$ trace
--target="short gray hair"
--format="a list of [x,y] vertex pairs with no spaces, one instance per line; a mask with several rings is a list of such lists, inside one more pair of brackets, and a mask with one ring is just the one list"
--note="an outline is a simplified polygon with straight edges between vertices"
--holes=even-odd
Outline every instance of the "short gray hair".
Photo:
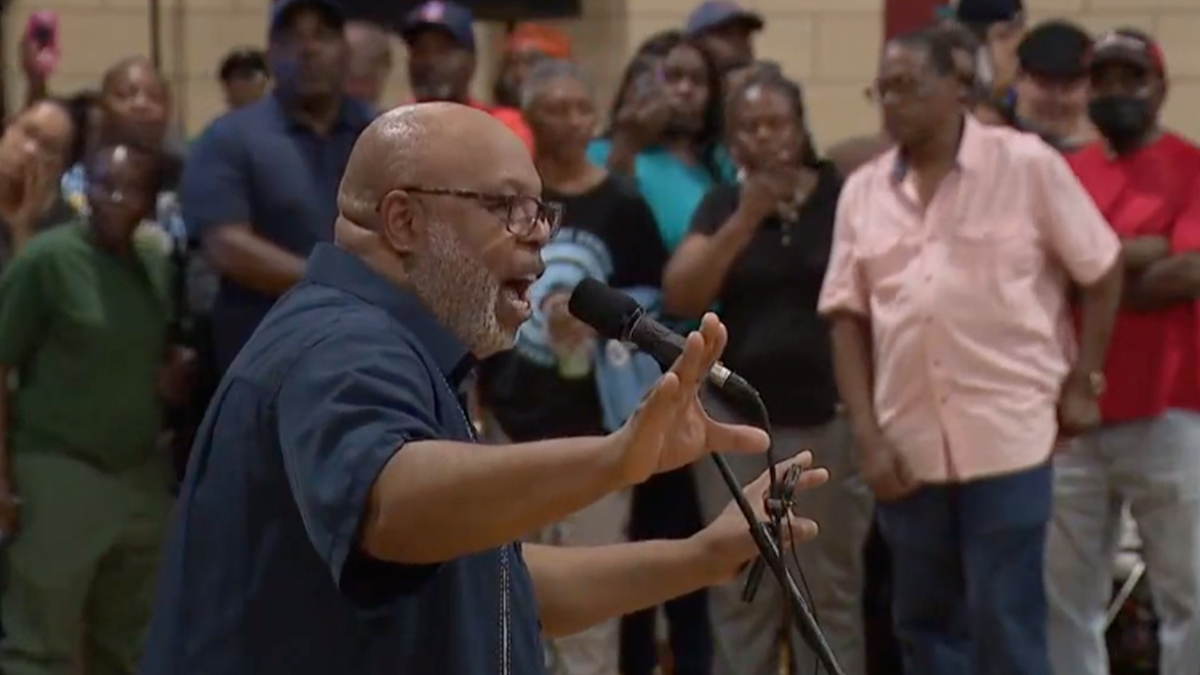
[[528,74],[521,88],[520,102],[522,111],[528,110],[549,83],[560,78],[570,78],[583,84],[591,93],[588,81],[582,70],[573,62],[561,59],[548,59],[541,59],[534,65]]

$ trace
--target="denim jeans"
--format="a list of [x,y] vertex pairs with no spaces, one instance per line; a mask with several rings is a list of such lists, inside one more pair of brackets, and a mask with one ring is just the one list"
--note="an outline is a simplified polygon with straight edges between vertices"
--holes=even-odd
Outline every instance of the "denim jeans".
[[957,484],[926,486],[900,500],[878,505],[880,528],[893,554],[893,613],[904,661],[905,672],[924,675],[1050,675],[1047,647],[1047,610],[1043,574],[1046,530],[1052,503],[1052,470],[1048,464],[1014,473]]

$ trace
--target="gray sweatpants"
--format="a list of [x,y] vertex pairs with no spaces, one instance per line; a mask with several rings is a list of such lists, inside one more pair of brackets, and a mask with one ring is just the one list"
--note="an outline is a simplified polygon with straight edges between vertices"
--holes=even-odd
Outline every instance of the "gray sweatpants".
[[[817,538],[797,546],[797,556],[803,568],[803,578],[795,576],[802,589],[807,582],[812,609],[846,675],[866,675],[862,602],[864,572],[863,549],[872,522],[874,501],[869,489],[857,476],[849,430],[844,420],[838,419],[817,428],[774,429],[773,444],[780,461],[808,448],[814,452],[815,465],[827,468],[832,476],[826,485],[798,495],[795,513],[816,520],[822,528]],[[741,601],[745,573],[730,584],[709,590],[714,639],[714,675],[777,675],[780,671],[780,642],[789,610],[781,588],[768,571],[764,576],[753,604]],[[709,460],[696,464],[701,509],[706,523],[712,521],[732,499],[716,467]],[[802,675],[816,674],[816,659],[793,627],[787,632],[795,674]],[[743,486],[766,470],[762,456],[725,456]],[[793,575],[797,574],[793,560],[786,552]]]
[[1055,458],[1054,508],[1047,544],[1046,583],[1049,612],[1049,650],[1056,675],[1106,675],[1109,671],[1104,629],[1106,608],[1112,593],[1114,559],[1117,551],[1123,506],[1126,502],[1137,525],[1159,627],[1161,675],[1195,675],[1200,667],[1200,413],[1172,410],[1157,418],[1105,428],[1079,439]]

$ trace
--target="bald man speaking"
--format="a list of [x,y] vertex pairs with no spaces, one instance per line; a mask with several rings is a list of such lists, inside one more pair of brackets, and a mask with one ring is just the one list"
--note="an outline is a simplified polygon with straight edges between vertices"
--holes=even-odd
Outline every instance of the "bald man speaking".
[[[550,548],[514,542],[613,492],[716,451],[762,452],[768,438],[759,430],[715,423],[700,409],[696,389],[726,343],[725,328],[711,315],[687,339],[685,352],[623,428],[608,436],[504,446],[476,445],[458,390],[476,360],[508,348],[531,310],[525,294],[542,269],[539,252],[560,222],[557,206],[540,201],[540,179],[522,142],[488,114],[455,104],[423,104],[396,109],[375,120],[355,145],[338,196],[337,245],[319,245],[309,260],[305,278],[276,304],[227,371],[197,438],[164,564],[142,674],[155,675],[530,675],[544,672],[540,633],[563,635],[732,577],[756,552],[736,505],[690,540],[646,542],[589,549]],[[752,504],[760,505],[767,483],[763,477],[745,489]],[[797,519],[791,537],[812,537],[815,523]],[[826,480],[824,470],[809,470],[801,481],[808,488]]]

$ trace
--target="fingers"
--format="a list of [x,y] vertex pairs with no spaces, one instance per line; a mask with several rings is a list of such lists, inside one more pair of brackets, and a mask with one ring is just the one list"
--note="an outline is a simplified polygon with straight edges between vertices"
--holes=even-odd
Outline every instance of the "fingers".
[[683,352],[673,365],[670,372],[675,373],[684,389],[694,389],[706,372],[704,367],[705,349],[705,340],[700,332],[693,331],[686,337]]
[[899,487],[903,488],[912,485],[916,482],[911,466],[897,453],[893,457],[894,469],[894,475]]
[[701,321],[700,332],[704,340],[705,352],[702,373],[704,376],[720,358],[727,343],[728,334],[725,326],[714,313],[709,312],[705,314]]
[[792,518],[788,520],[789,530],[787,533],[789,543],[799,543],[813,538],[817,536],[819,532],[819,527],[817,522],[807,518]]
[[[811,451],[805,450],[787,460],[781,461],[775,465],[775,470],[778,476],[784,475],[791,466],[798,466],[803,470],[811,466],[813,459]],[[766,492],[770,484],[770,471],[768,470],[762,473],[743,490],[748,497],[756,497],[761,498]],[[804,471],[801,476],[801,482],[806,474],[811,471]]]
[[672,372],[668,372],[658,382],[643,402],[637,414],[636,435],[637,443],[646,443],[654,447],[660,447],[664,442],[665,436],[673,424],[676,417],[676,402],[680,385],[678,376]]
[[769,448],[770,438],[765,431],[751,426],[721,423],[708,418],[706,432],[706,443],[712,450],[724,453],[755,454],[764,452]]

